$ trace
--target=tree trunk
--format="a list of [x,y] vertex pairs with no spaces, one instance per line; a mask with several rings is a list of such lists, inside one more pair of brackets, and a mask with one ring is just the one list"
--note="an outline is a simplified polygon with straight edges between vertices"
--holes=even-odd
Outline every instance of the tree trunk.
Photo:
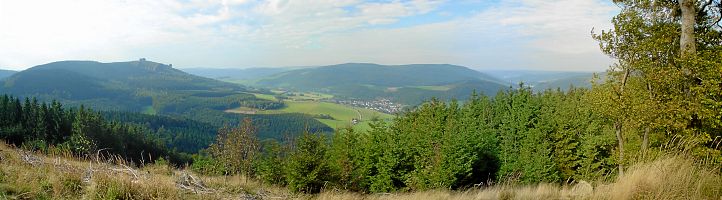
[[695,15],[696,17],[696,5],[695,0],[679,0],[679,5],[681,9],[681,16],[682,14],[681,24],[680,51],[682,58],[692,55],[696,54],[696,43],[694,33],[694,29],[696,22]]
[[648,140],[649,134],[651,130],[651,129],[648,125],[645,129],[644,136],[643,134],[642,148],[642,152],[645,154],[648,148]]
[[618,142],[619,158],[618,164],[619,176],[620,177],[624,175],[623,160],[624,162],[624,142],[622,132],[622,125],[621,121],[622,120],[618,121],[614,124],[615,128],[615,131]]
[[[619,156],[618,166],[619,170],[619,177],[623,176],[624,172],[623,164],[624,158],[624,141],[622,129],[623,128],[622,123],[622,119],[617,119],[617,120],[614,125],[615,127],[615,131],[618,142]],[[625,69],[624,75],[623,75],[622,79],[622,83],[620,87],[620,94],[619,98],[620,100],[620,104],[623,104],[624,90],[630,71],[629,69]]]
[[[649,121],[645,129],[643,137],[642,146],[641,148],[643,153],[646,153],[646,151],[648,147],[648,140],[649,134],[651,130],[652,123],[650,122]],[[654,95],[653,93],[651,84],[648,82],[647,81],[646,85],[650,100],[654,100]]]

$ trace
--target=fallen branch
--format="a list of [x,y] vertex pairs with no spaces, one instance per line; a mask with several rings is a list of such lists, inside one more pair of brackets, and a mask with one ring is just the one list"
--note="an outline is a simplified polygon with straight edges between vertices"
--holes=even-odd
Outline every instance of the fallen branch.
[[199,179],[185,172],[182,172],[182,173],[176,181],[176,186],[180,188],[185,190],[189,190],[197,194],[200,193],[213,193],[212,189],[206,187],[204,183]]

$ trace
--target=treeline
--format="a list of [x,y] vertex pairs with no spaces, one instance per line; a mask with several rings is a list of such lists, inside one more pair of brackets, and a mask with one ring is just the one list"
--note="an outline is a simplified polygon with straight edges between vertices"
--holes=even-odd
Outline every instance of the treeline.
[[189,161],[189,156],[169,150],[161,139],[157,137],[157,133],[144,126],[105,120],[101,114],[81,107],[77,109],[66,109],[59,103],[54,101],[50,103],[41,103],[34,99],[25,98],[24,101],[15,97],[4,95],[0,98],[0,138],[10,143],[27,149],[42,151],[48,153],[62,153],[67,152],[78,156],[95,155],[99,153],[117,155],[135,163],[140,163],[141,161],[150,162],[158,158],[166,158],[175,163],[184,163]]
[[[283,144],[272,141],[262,142],[251,174],[270,183],[285,185],[296,191],[317,192],[324,186],[364,192],[386,192],[404,190],[422,190],[440,188],[464,188],[479,184],[491,184],[495,181],[511,181],[520,183],[557,182],[572,180],[590,180],[614,171],[612,153],[615,138],[609,136],[610,126],[584,106],[586,90],[572,88],[569,92],[551,91],[535,94],[528,87],[499,93],[493,98],[475,94],[463,104],[433,100],[420,106],[415,110],[400,116],[389,123],[381,121],[374,122],[369,132],[354,132],[352,128],[336,131],[329,139],[326,135],[305,133],[296,140]],[[226,153],[212,154],[221,164]],[[201,163],[195,163],[196,168],[201,169]],[[234,168],[226,162],[225,168]]]
[[[217,130],[225,125],[231,126],[235,126],[244,119],[243,115],[224,113],[215,116],[225,119],[212,124],[194,120],[181,116],[151,115],[139,113],[116,111],[103,111],[100,112],[105,119],[142,126],[147,128],[166,145],[170,149],[181,152],[193,154],[209,147],[216,137]],[[269,139],[282,140],[286,137],[296,137],[304,130],[315,132],[331,133],[334,130],[304,114],[293,113],[291,114],[249,115],[245,115],[245,117],[251,117],[253,125],[259,129],[258,137],[264,139]],[[196,118],[200,118],[204,115],[197,115]]]
[[241,101],[239,104],[240,106],[245,107],[253,108],[263,110],[269,110],[280,109],[284,107],[286,105],[281,101],[273,101],[261,99],[257,99],[255,100],[251,100]]
[[[252,94],[233,92],[201,91],[185,91],[174,93],[159,93],[153,97],[153,108],[158,114],[177,118],[188,119],[214,126],[213,131],[226,125],[235,126],[245,118],[252,118],[255,126],[259,127],[260,135],[259,137],[264,138],[281,139],[287,135],[297,135],[305,129],[315,132],[332,132],[333,129],[308,115],[295,113],[283,114],[245,114],[227,113],[226,110],[241,106],[259,109],[276,109],[284,107],[283,102],[259,99]],[[180,149],[197,150],[198,147],[206,148],[213,138],[202,138],[198,145],[186,144],[181,144],[185,146],[174,146]],[[191,131],[188,138],[194,137],[195,131]],[[177,140],[181,143],[185,140]],[[177,134],[187,134],[185,133],[174,133]]]
[[[503,182],[507,184],[562,183],[613,177],[619,174],[618,163],[633,162],[618,158],[614,123],[589,106],[597,94],[588,89],[550,90],[536,94],[530,87],[502,91],[493,98],[474,94],[462,104],[455,101],[448,103],[437,100],[430,101],[396,118],[391,122],[375,121],[368,132],[357,132],[350,128],[337,130],[333,135],[315,134],[307,131],[295,139],[288,139],[280,143],[274,140],[258,141],[255,136],[257,131],[248,121],[237,128],[225,128],[209,150],[207,156],[197,156],[192,168],[200,173],[217,174],[243,173],[268,183],[288,186],[292,191],[313,193],[332,188],[362,192],[419,191],[433,189],[460,189]],[[645,154],[640,149],[645,138],[641,135],[627,135],[625,141],[630,149],[626,153],[640,157]],[[658,134],[646,141],[650,147],[659,147],[671,140],[675,135]],[[706,143],[696,143],[694,147],[717,151],[706,147]],[[661,151],[661,148],[651,148],[644,151]]]
[[182,117],[175,117],[160,115],[151,115],[139,113],[116,111],[102,111],[101,113],[106,119],[139,125],[146,127],[153,131],[157,137],[163,141],[169,149],[192,154],[197,152],[202,149],[206,149],[214,140],[218,127],[210,124],[197,121]]

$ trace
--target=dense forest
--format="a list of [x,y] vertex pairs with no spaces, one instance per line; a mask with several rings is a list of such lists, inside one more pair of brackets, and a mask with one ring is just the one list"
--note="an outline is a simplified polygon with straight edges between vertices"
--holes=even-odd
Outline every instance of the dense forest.
[[[625,136],[627,158],[619,157],[614,122],[589,105],[596,100],[598,94],[586,89],[571,89],[566,92],[554,89],[535,94],[529,87],[522,87],[518,89],[510,89],[491,98],[475,94],[463,104],[433,100],[389,122],[376,121],[369,132],[357,132],[350,128],[338,130],[331,136],[306,132],[298,138],[280,143],[274,140],[259,142],[251,125],[245,124],[238,128],[227,128],[212,146],[207,156],[198,156],[192,167],[199,172],[209,174],[245,173],[272,184],[287,185],[291,190],[315,193],[324,188],[335,188],[363,192],[419,191],[444,188],[461,189],[479,185],[493,185],[499,182],[507,184],[567,183],[613,177],[622,173],[623,168],[644,157],[664,152],[666,147],[678,144],[669,141],[680,140],[696,156],[709,158],[708,162],[722,163],[719,149],[712,148],[717,140],[708,139],[721,137],[720,127],[707,127],[710,135],[691,134],[687,135],[656,132],[646,137],[640,131]],[[631,132],[637,127],[624,127]]]
[[151,115],[138,113],[114,111],[101,111],[100,113],[105,119],[143,126],[156,133],[157,137],[163,141],[169,149],[192,154],[208,147],[215,137],[216,131],[218,127],[210,124],[196,121],[181,117],[174,117],[159,115]]
[[106,120],[100,113],[82,107],[75,109],[66,109],[61,104],[54,101],[50,103],[41,103],[36,100],[27,98],[23,101],[11,96],[5,95],[0,98],[0,137],[7,142],[27,149],[56,154],[71,153],[78,156],[97,155],[117,155],[134,163],[149,162],[159,158],[165,158],[175,163],[182,163],[189,162],[190,156],[169,150],[164,141],[157,135],[163,132],[150,130],[145,126]]

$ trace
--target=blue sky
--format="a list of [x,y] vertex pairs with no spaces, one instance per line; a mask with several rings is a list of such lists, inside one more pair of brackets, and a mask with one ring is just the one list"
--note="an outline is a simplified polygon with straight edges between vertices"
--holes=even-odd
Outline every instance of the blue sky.
[[437,63],[457,64],[477,69],[524,69],[547,70],[604,71],[613,61],[601,53],[596,42],[589,37],[591,30],[609,29],[611,19],[619,10],[611,2],[599,0],[410,0],[192,0],[45,0],[0,0],[0,68],[21,69],[59,60],[94,60],[105,62],[134,60],[143,57],[157,62],[168,63],[180,68],[197,67],[232,68],[324,65],[351,62],[365,62],[386,64]]

